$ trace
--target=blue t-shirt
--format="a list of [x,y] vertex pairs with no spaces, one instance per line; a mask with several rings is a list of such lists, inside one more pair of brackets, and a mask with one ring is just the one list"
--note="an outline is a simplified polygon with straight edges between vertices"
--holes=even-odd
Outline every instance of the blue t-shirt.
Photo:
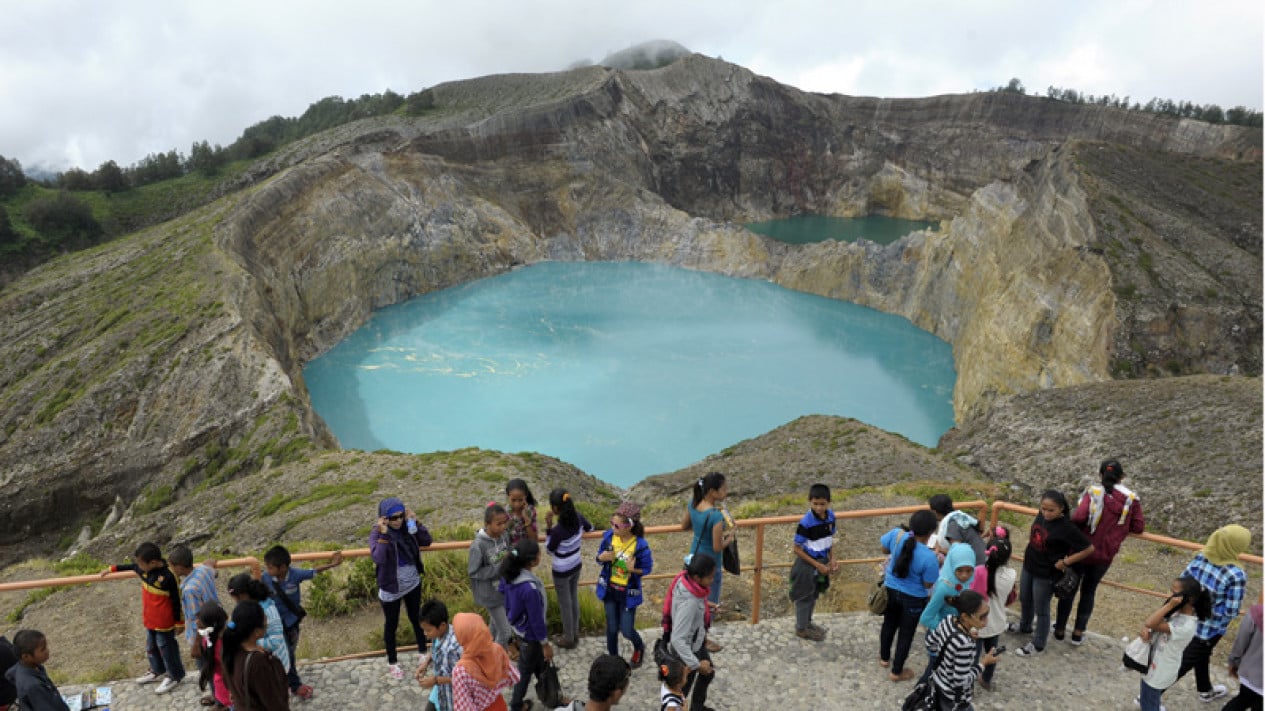
[[689,512],[694,536],[691,545],[690,551],[710,556],[720,562],[720,553],[714,549],[713,542],[712,529],[718,524],[723,523],[724,519],[723,513],[716,507],[701,512],[690,505]]
[[925,598],[930,593],[924,584],[934,584],[939,577],[939,562],[934,552],[925,545],[915,543],[913,556],[907,577],[902,578],[896,577],[892,571],[901,548],[904,544],[904,537],[914,535],[898,527],[883,535],[880,541],[885,550],[892,554],[885,573],[884,582],[886,587],[914,597]]
[[[271,575],[267,575],[270,593],[275,597],[280,589],[292,603],[294,608],[298,609],[301,605],[300,583],[315,578],[316,570],[290,566],[285,581],[276,581]],[[277,600],[276,607],[281,617],[283,626],[288,629],[299,623],[298,618],[283,601]]]

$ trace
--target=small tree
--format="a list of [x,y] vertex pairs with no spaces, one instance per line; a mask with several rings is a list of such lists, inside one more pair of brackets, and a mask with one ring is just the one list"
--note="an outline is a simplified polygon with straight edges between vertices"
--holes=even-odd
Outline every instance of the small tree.
[[93,182],[97,188],[108,193],[122,192],[130,187],[122,170],[114,160],[108,160],[99,166],[92,176]]
[[26,178],[18,160],[14,159],[6,159],[0,154],[0,197],[14,194],[26,184]]
[[102,229],[94,217],[89,206],[81,200],[63,190],[54,195],[37,198],[28,203],[24,211],[24,216],[29,224],[38,231],[59,239],[90,244],[102,233]]

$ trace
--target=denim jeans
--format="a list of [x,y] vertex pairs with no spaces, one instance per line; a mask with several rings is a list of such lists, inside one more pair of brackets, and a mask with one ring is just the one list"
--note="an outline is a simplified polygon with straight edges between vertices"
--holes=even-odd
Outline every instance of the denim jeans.
[[514,685],[509,708],[513,711],[518,711],[522,706],[533,677],[539,675],[545,667],[545,663],[541,640],[521,640],[520,655],[517,666],[520,673],[520,680]]
[[626,608],[626,590],[617,590],[612,587],[608,587],[605,594],[604,604],[606,619],[606,637],[608,653],[612,655],[618,655],[618,637],[621,632],[625,638],[632,642],[634,651],[644,650],[644,642],[635,628],[635,622],[636,610]]
[[[1100,565],[1080,564],[1075,567],[1082,576],[1078,591],[1079,597],[1074,624],[1072,631],[1085,631],[1094,608],[1097,587],[1109,569],[1110,564]],[[1071,613],[1075,596],[1058,600],[1055,627],[1060,630],[1065,630]]]
[[718,554],[716,561],[716,567],[712,583],[707,598],[709,602],[719,604],[722,584],[723,572],[723,568],[720,557]]
[[[880,659],[891,662],[891,673],[897,675],[902,674],[921,615],[928,601],[928,597],[915,597],[888,587],[888,605],[884,614],[880,637]],[[893,639],[896,643],[894,657],[891,653]]]
[[1141,711],[1160,711],[1161,707],[1161,697],[1165,690],[1152,688],[1144,680],[1140,681],[1139,700]]
[[296,651],[301,627],[298,624],[284,629],[284,636],[290,658],[290,666],[287,672],[287,679],[291,692],[294,692],[302,686],[302,682],[297,672],[297,658]]
[[1021,608],[1020,629],[1025,633],[1029,630],[1033,632],[1032,644],[1038,651],[1045,648],[1051,625],[1050,607],[1053,594],[1053,579],[1036,576],[1025,570],[1021,574],[1020,595]]
[[576,640],[579,623],[578,583],[581,570],[578,568],[567,574],[555,575],[553,579],[559,608],[563,636],[572,641]]
[[[977,643],[977,659],[981,657],[999,646],[1000,635],[988,637],[980,638]],[[996,664],[983,666],[981,678],[983,682],[987,683],[991,682],[996,668]]]
[[180,681],[185,677],[185,671],[174,631],[159,631],[147,629],[146,652],[151,672],[157,675],[165,674],[174,681]]

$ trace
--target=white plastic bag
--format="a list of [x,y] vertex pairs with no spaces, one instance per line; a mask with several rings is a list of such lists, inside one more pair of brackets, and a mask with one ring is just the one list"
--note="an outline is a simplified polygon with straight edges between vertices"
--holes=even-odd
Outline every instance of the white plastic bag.
[[1145,674],[1149,672],[1152,650],[1152,644],[1138,637],[1128,643],[1124,651],[1122,662],[1126,668]]

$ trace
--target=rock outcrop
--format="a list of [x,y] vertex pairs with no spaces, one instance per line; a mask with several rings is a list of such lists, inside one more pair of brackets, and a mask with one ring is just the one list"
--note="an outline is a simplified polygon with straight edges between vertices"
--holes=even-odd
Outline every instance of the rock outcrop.
[[[1215,263],[1176,243],[1187,227],[1216,223],[1197,206],[1165,197],[1182,182],[1130,192],[1172,219],[1131,241],[1146,219],[1113,226],[1114,238],[1145,254],[1163,254],[1163,279],[1131,280],[1103,242],[1103,207],[1126,181],[1083,157],[1100,145],[1119,145],[1170,165],[1245,166],[1260,177],[1261,132],[995,93],[899,100],[807,94],[723,62],[694,55],[652,72],[622,72],[594,66],[560,74],[486,77],[432,88],[433,107],[422,116],[367,119],[302,141],[253,166],[221,201],[179,220],[37,269],[0,294],[0,468],[7,493],[0,515],[29,523],[0,531],[0,545],[33,537],[46,520],[60,527],[83,525],[122,495],[143,508],[161,504],[205,479],[225,478],[296,456],[308,445],[334,443],[308,404],[300,367],[360,326],[374,309],[423,293],[543,260],[643,260],[761,279],[901,314],[952,343],[960,372],[954,403],[960,419],[981,412],[994,396],[1109,379],[1127,361],[1135,372],[1149,372],[1154,358],[1180,359],[1182,373],[1229,368],[1260,373],[1260,274],[1238,264],[1260,258],[1260,192],[1246,189],[1245,227],[1202,229]],[[882,248],[870,243],[790,246],[753,235],[734,222],[800,212],[941,219],[943,226]],[[1174,337],[1162,338],[1148,305],[1177,302],[1165,324]]]

